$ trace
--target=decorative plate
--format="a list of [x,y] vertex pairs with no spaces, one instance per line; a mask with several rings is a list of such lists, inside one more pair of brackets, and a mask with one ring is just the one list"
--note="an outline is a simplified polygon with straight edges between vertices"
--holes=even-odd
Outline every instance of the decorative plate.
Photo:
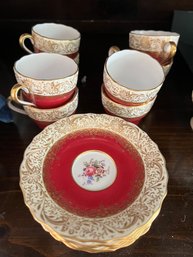
[[20,169],[20,184],[26,204],[29,208],[33,216],[53,237],[74,249],[92,252],[112,251],[131,244],[140,236],[147,232],[160,210],[163,200],[166,195],[168,177],[164,159],[155,143],[138,127],[119,118],[103,114],[81,114],[62,119],[49,126],[36,136],[26,150]]

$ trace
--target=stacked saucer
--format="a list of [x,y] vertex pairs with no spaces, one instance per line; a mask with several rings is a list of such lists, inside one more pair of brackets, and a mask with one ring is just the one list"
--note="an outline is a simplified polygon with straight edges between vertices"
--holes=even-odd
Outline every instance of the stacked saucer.
[[121,117],[129,121],[133,122],[137,124],[151,109],[154,103],[158,93],[163,83],[165,78],[163,70],[161,66],[155,59],[148,55],[144,53],[138,51],[132,50],[126,50],[118,51],[113,46],[110,50],[110,55],[107,60],[104,66],[103,83],[101,92],[102,96],[102,102],[105,110],[110,114]]
[[25,203],[36,221],[57,240],[62,242],[70,248],[93,253],[113,251],[131,244],[150,229],[152,223],[159,213],[164,199],[167,193],[167,185],[168,177],[164,159],[157,146],[139,127],[120,118],[104,114],[79,114],[62,119],[50,125],[35,137],[26,150],[20,168],[20,184]]

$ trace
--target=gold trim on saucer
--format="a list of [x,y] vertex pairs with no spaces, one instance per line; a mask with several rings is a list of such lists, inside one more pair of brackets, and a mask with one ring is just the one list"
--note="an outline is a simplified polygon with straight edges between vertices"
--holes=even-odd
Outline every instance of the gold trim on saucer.
[[[47,127],[35,137],[25,151],[24,157],[20,167],[20,186],[23,193],[25,203],[28,207],[33,216],[53,237],[74,249],[92,252],[97,252],[112,251],[127,246],[136,240],[140,236],[147,232],[155,218],[158,214],[164,199],[167,193],[167,188],[168,176],[164,159],[157,146],[149,137],[149,136],[138,127],[131,123],[127,122],[120,118],[102,114],[78,114],[60,120]],[[43,171],[44,162],[49,150],[60,140],[74,133],[80,132],[86,130],[92,133],[97,130],[106,133],[110,133],[121,140],[125,140],[135,148],[143,162],[145,173],[145,181],[137,198],[128,207],[113,215],[108,215],[104,217],[93,217],[79,216],[66,210],[58,205],[49,195],[44,184]]]

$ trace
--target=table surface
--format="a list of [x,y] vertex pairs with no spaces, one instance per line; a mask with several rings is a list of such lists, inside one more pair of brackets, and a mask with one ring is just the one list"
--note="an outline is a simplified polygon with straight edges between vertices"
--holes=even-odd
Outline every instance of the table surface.
[[[191,99],[191,94],[193,87],[193,75],[179,52],[177,51],[172,68],[165,80],[152,109],[139,125],[158,146],[166,160],[166,164],[169,175],[168,193],[163,203],[160,214],[153,223],[149,231],[130,246],[111,253],[100,253],[94,255],[97,257],[101,256],[160,257],[186,257],[193,256],[193,132],[190,126],[190,120],[193,115],[193,105]],[[35,257],[78,256],[88,256],[92,254],[73,250],[52,238],[32,217],[23,200],[23,196],[19,186],[19,167],[22,160],[24,151],[31,141],[41,130],[26,116],[12,112],[14,122],[6,123],[0,122],[0,257],[21,256]],[[80,53],[80,70],[78,87],[80,91],[78,108],[77,113],[104,113],[101,102],[100,89],[102,78],[103,66],[110,46],[117,45],[121,48],[128,48],[128,35],[94,34],[82,34]],[[16,82],[14,76],[12,68],[15,61],[26,53],[20,49],[17,39],[11,43],[2,43],[5,51],[1,51],[0,58],[0,94],[8,97],[12,85]],[[80,82],[83,77],[87,79],[85,83]]]

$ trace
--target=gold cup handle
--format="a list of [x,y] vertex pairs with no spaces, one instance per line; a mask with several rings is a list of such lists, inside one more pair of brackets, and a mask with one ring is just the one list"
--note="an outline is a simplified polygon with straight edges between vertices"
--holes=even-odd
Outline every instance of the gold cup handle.
[[165,58],[164,59],[164,63],[161,64],[164,65],[169,64],[172,60],[172,59],[176,53],[177,49],[177,46],[175,42],[171,41],[169,42],[167,42],[164,46],[163,50],[164,54],[167,57]]
[[120,49],[120,48],[116,46],[112,46],[109,48],[108,55],[109,56],[110,56],[115,53],[121,50]]
[[24,92],[29,93],[29,90],[25,87],[19,84],[15,84],[12,88],[10,94],[10,99],[13,101],[22,105],[35,106],[33,103],[25,101],[19,98],[19,95],[18,97],[20,90],[26,91]]
[[27,52],[31,54],[32,53],[34,53],[29,49],[27,48],[25,44],[25,40],[28,39],[31,41],[32,45],[34,45],[34,41],[31,34],[25,33],[23,34],[19,37],[19,43],[21,47],[22,48]]

